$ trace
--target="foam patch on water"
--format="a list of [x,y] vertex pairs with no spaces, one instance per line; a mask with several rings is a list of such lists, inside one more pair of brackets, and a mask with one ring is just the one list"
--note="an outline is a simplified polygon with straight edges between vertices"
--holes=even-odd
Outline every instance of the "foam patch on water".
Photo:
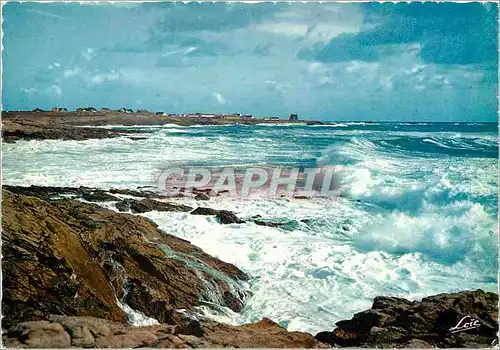
[[374,296],[390,295],[416,299],[433,294],[478,288],[497,292],[497,252],[498,132],[464,132],[459,125],[454,132],[433,131],[443,129],[441,125],[398,125],[379,130],[384,125],[352,125],[348,127],[254,127],[238,125],[225,126],[169,127],[154,131],[148,139],[136,142],[126,138],[78,141],[24,141],[3,145],[4,179],[5,184],[102,187],[124,187],[155,186],[158,169],[181,166],[268,165],[294,166],[301,165],[334,166],[336,182],[342,193],[342,198],[305,200],[283,199],[232,199],[220,197],[201,202],[190,199],[179,199],[183,203],[232,210],[245,220],[259,214],[263,219],[291,222],[282,228],[263,227],[253,223],[220,225],[214,217],[168,212],[145,213],[167,232],[190,241],[210,254],[235,265],[249,274],[253,295],[247,300],[243,311],[239,314],[212,304],[218,299],[207,297],[208,304],[200,306],[199,312],[221,321],[237,324],[253,322],[267,316],[289,329],[315,332],[332,329],[337,321],[350,318],[355,313],[370,307]]
[[[221,198],[209,202],[211,206],[221,209],[233,209],[242,219],[261,214],[263,218],[283,217],[300,221],[298,229],[291,231],[259,226],[252,223],[228,225],[219,225],[213,217],[194,216],[184,213],[161,213],[155,212],[144,214],[154,220],[165,231],[189,240],[209,253],[234,264],[250,274],[253,295],[246,303],[245,309],[240,314],[221,312],[212,314],[217,319],[236,324],[259,321],[262,317],[269,317],[289,329],[316,332],[332,328],[337,321],[352,317],[353,313],[369,308],[374,297],[380,295],[393,295],[416,299],[436,293],[464,290],[464,276],[467,276],[467,288],[480,288],[496,291],[494,261],[485,261],[480,253],[495,257],[489,247],[495,247],[496,237],[492,234],[475,236],[485,228],[494,229],[494,222],[479,208],[474,207],[456,219],[442,223],[434,217],[413,218],[405,217],[399,220],[391,215],[368,217],[361,204],[345,200],[333,202],[321,200],[317,202],[288,200],[265,201],[231,201]],[[470,223],[462,230],[462,236],[455,237],[455,228],[465,223]],[[471,253],[475,248],[478,252],[465,258],[462,254]],[[398,230],[385,226],[393,221]],[[186,203],[193,204],[192,200],[182,200]],[[474,229],[476,233],[469,233],[468,229]]]

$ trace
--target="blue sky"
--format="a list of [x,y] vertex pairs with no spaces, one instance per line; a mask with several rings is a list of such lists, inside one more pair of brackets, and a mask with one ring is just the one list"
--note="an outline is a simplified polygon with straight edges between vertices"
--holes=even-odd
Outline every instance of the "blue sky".
[[43,108],[63,106],[73,109],[82,106],[145,109],[177,113],[186,112],[249,113],[259,116],[286,116],[294,112],[307,119],[332,120],[374,120],[495,121],[497,117],[497,19],[498,9],[496,3],[364,3],[126,3],[7,3],[3,8],[4,23],[3,54],[3,110]]

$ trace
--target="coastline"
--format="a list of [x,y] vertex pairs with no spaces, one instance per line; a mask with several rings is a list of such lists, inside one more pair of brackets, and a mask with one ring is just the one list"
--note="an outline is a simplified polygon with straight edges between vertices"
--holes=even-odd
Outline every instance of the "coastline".
[[66,139],[73,140],[97,139],[118,137],[122,135],[121,131],[97,128],[108,125],[121,125],[125,126],[142,125],[140,126],[175,124],[181,126],[206,125],[235,125],[280,124],[287,125],[291,124],[322,125],[321,121],[299,120],[292,120],[257,118],[248,119],[244,118],[234,119],[172,116],[157,115],[152,113],[126,112],[111,111],[107,112],[38,112],[27,111],[10,111],[2,113],[2,121],[3,125],[2,132],[4,142],[14,142],[18,140]]
[[[220,211],[211,211],[204,205],[196,208],[180,205],[147,191],[106,190],[81,187],[77,188],[4,186],[2,208],[4,271],[4,343],[9,346],[32,347],[110,347],[307,347],[413,347],[426,348],[431,347],[490,346],[498,329],[497,318],[498,295],[479,290],[437,295],[425,298],[420,302],[390,297],[376,297],[371,309],[358,313],[350,320],[339,321],[336,328],[313,335],[302,332],[290,332],[276,323],[266,318],[252,324],[229,326],[206,318],[195,310],[202,304],[227,307],[235,312],[240,312],[251,293],[244,285],[249,276],[235,266],[210,256],[188,242],[158,229],[153,221],[135,214],[153,210],[186,212],[190,215],[221,215]],[[448,332],[464,316],[475,317],[482,327],[458,333]],[[140,327],[130,326],[130,310],[159,324]],[[107,209],[102,206],[113,202],[116,210]],[[129,207],[120,209],[124,201]],[[229,223],[220,218],[220,225]]]

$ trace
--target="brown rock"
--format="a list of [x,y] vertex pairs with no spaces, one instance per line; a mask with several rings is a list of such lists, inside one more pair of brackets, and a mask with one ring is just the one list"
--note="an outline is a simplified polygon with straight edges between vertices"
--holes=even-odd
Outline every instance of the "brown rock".
[[176,326],[162,325],[143,327],[135,327],[91,317],[78,317],[56,316],[49,316],[50,321],[40,321],[24,323],[10,329],[3,334],[4,343],[8,346],[35,347],[56,347],[83,346],[81,333],[73,331],[66,333],[63,329],[88,329],[95,342],[91,343],[89,337],[86,346],[121,348],[151,347],[160,348],[185,348],[192,347],[215,348],[221,347],[252,348],[260,347],[269,348],[298,348],[327,347],[327,345],[316,341],[309,333],[289,332],[270,320],[263,320],[257,323],[240,326],[232,326],[210,321],[197,322],[200,331],[194,332],[189,329],[177,329]]
[[71,339],[69,335],[60,324],[46,321],[33,321],[29,322],[24,322],[17,325],[10,329],[8,333],[9,337],[5,343],[8,347],[18,347],[41,348],[67,348],[71,346]]
[[[144,217],[114,212],[92,204],[70,199],[65,199],[48,202],[39,198],[17,194],[3,190],[2,237],[3,269],[3,327],[9,327],[21,321],[44,319],[49,314],[62,314],[80,316],[93,316],[121,322],[126,322],[126,316],[116,303],[116,298],[125,300],[132,308],[163,322],[169,309],[176,308],[191,310],[203,300],[227,306],[237,311],[242,307],[230,300],[243,298],[244,293],[232,294],[233,287],[237,288],[238,280],[247,278],[246,274],[230,264],[225,263],[205,253],[188,242],[159,230],[154,223]],[[206,291],[206,282],[216,286],[221,294],[215,295]],[[228,293],[234,295],[232,299],[224,296]]]

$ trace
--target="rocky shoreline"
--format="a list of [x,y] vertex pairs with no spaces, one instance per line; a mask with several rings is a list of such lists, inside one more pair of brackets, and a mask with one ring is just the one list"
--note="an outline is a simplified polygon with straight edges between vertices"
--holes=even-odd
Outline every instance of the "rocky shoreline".
[[[490,347],[498,330],[498,295],[479,290],[433,296],[418,302],[392,297],[376,297],[371,309],[356,314],[351,320],[338,321],[336,328],[314,335],[301,332],[289,332],[267,318],[249,325],[229,326],[204,318],[198,307],[225,307],[240,313],[251,294],[247,281],[250,277],[234,265],[221,261],[188,242],[161,230],[150,219],[134,214],[152,211],[180,211],[195,215],[213,215],[223,224],[250,221],[267,226],[274,224],[256,217],[243,220],[230,211],[210,209],[206,197],[196,209],[162,197],[150,191],[111,189],[3,186],[2,194],[3,314],[2,324],[4,344],[10,347],[232,347],[351,347]],[[465,315],[478,322],[476,328],[454,333],[450,331]],[[131,316],[128,309],[158,324],[140,327],[127,324]],[[114,205],[116,210],[103,208],[102,201]]]
[[[52,139],[75,140],[113,138],[125,135],[123,131],[100,128],[95,127],[110,125],[122,125],[126,126],[139,125],[158,125],[175,124],[181,126],[204,125],[225,125],[242,124],[246,125],[265,124],[277,124],[302,123],[308,125],[319,125],[324,123],[317,121],[299,121],[258,119],[220,119],[155,115],[157,114],[150,113],[133,112],[129,113],[115,111],[103,112],[45,112],[11,111],[2,113],[2,134],[4,142],[11,143],[20,140],[37,140]],[[126,134],[132,134],[137,132],[127,130]],[[141,133],[148,131],[144,129]]]

